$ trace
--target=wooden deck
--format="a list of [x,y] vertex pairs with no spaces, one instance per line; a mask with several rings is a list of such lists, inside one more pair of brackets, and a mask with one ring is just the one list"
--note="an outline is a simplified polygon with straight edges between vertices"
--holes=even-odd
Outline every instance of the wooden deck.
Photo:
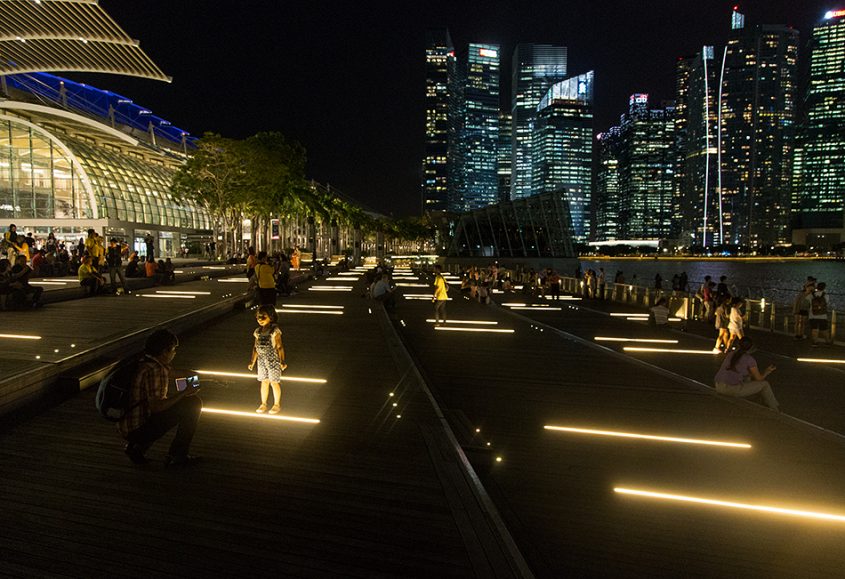
[[[539,577],[622,576],[828,577],[840,575],[845,559],[845,523],[617,495],[616,486],[845,515],[845,455],[840,437],[747,403],[721,397],[705,387],[714,371],[715,357],[629,354],[590,343],[596,335],[647,336],[652,331],[640,324],[609,319],[601,303],[555,312],[510,312],[457,299],[448,304],[449,318],[497,321],[514,335],[434,331],[430,302],[400,300],[392,326],[360,295],[357,290],[346,293],[303,292],[279,304],[344,305],[344,315],[283,314],[281,319],[290,375],[326,379],[326,384],[284,382],[283,414],[320,419],[320,424],[270,421],[251,416],[259,400],[255,379],[203,374],[205,407],[245,411],[250,417],[204,414],[192,450],[205,460],[186,470],[165,470],[161,463],[169,436],[150,449],[148,467],[131,466],[113,426],[96,416],[91,389],[0,433],[0,575],[38,576],[509,577],[520,575],[495,529],[499,515],[533,573]],[[68,323],[43,322],[39,330],[59,341],[70,332],[97,334],[86,347],[97,350],[97,339],[119,338],[151,322],[182,317],[207,303],[128,297],[61,303],[50,308]],[[780,365],[772,381],[786,413],[838,430],[837,410],[844,403],[840,375],[831,368],[799,366],[772,336],[760,336],[759,360]],[[255,324],[251,311],[231,311],[182,331],[175,366],[208,371],[246,372]],[[751,443],[751,450],[661,443],[548,431],[544,424]],[[398,331],[439,403],[435,409],[396,356]],[[712,343],[694,332],[668,333],[686,347],[705,350]],[[475,471],[466,471],[436,408],[447,418]],[[487,508],[472,481],[476,473],[495,507]],[[229,299],[215,293],[202,298],[212,305]],[[213,282],[196,281],[178,289],[209,287]],[[150,305],[125,310],[128,300]]]
[[[580,340],[553,333],[554,326],[590,341],[597,335],[637,337],[649,332],[642,324],[613,320],[606,315],[562,305],[562,312],[519,311],[520,315],[458,298],[448,304],[450,319],[499,321],[499,328],[515,328],[514,335],[434,331],[423,319],[433,317],[429,302],[400,302],[398,327],[426,374],[441,403],[466,434],[466,445],[492,444],[493,453],[469,453],[533,571],[540,577],[583,576],[694,576],[827,577],[840,575],[845,559],[845,524],[617,495],[616,486],[740,502],[787,507],[845,515],[845,456],[840,438],[815,434],[813,428],[745,402],[720,397],[706,388],[690,385],[688,378],[709,383],[719,363],[715,356],[639,355],[653,370]],[[797,368],[780,358],[781,369],[772,378],[785,411],[802,415],[833,416],[845,401],[841,377],[825,367]],[[750,442],[750,451],[591,436],[543,430],[544,424],[684,437]],[[681,335],[679,347],[712,348],[711,340]],[[509,296],[501,301],[521,302],[525,299]],[[805,393],[802,406],[798,404],[802,387]],[[761,363],[770,355],[760,351]]]
[[[438,452],[430,430],[436,419],[427,399],[405,386],[388,351],[377,318],[357,292],[341,294],[300,291],[290,303],[343,304],[344,316],[287,314],[281,317],[290,375],[325,378],[326,384],[283,383],[283,414],[320,419],[317,425],[204,413],[191,451],[204,456],[203,462],[184,470],[165,470],[161,464],[170,436],[151,448],[149,466],[132,467],[113,426],[97,417],[91,389],[3,433],[0,440],[0,505],[2,542],[0,572],[21,576],[115,576],[454,577],[491,576],[489,561],[464,520],[461,492],[446,473],[454,466]],[[246,373],[255,322],[251,311],[240,311],[181,334],[175,366]],[[253,412],[258,402],[258,384],[254,379],[206,376],[202,395],[205,406]],[[173,315],[182,306],[149,299],[163,315]],[[69,312],[84,305],[71,302],[57,306]],[[100,311],[105,327],[115,313]],[[92,299],[84,307],[96,307]]]

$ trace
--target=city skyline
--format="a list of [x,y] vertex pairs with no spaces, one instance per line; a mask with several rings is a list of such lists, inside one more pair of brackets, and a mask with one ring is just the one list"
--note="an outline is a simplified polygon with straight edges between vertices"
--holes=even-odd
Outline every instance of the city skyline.
[[[570,76],[596,70],[596,130],[603,130],[616,122],[630,93],[648,92],[656,102],[674,97],[674,62],[705,44],[723,44],[727,38],[731,2],[654,2],[645,7],[618,2],[558,4],[540,2],[524,13],[507,3],[494,3],[481,12],[469,6],[434,2],[422,7],[375,3],[363,11],[350,4],[297,6],[259,11],[238,10],[233,3],[208,4],[151,2],[135,6],[107,0],[102,3],[173,79],[173,84],[89,75],[72,77],[123,93],[197,136],[209,130],[240,138],[262,130],[279,130],[303,143],[309,152],[309,177],[327,182],[377,210],[398,215],[418,213],[420,205],[420,162],[423,156],[425,62],[425,29],[448,26],[458,47],[471,42],[499,42],[503,53],[502,71],[510,70],[510,57],[518,42],[557,44],[568,47]],[[801,54],[811,26],[838,2],[740,2],[750,22],[792,25],[802,33]],[[509,80],[504,77],[500,93],[510,100]]]

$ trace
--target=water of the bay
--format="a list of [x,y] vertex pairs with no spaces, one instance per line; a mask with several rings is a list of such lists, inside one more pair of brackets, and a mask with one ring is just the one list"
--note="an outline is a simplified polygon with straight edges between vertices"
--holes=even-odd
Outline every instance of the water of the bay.
[[[654,259],[630,260],[581,260],[581,270],[604,268],[608,283],[613,281],[617,272],[622,270],[626,283],[632,283],[634,274],[638,286],[654,287],[655,275],[659,273],[664,281],[664,288],[670,289],[673,275],[686,272],[692,293],[696,292],[706,275],[710,275],[717,284],[720,276],[727,275],[728,283],[741,296],[757,299],[762,297],[780,304],[791,304],[808,276],[813,276],[820,282],[825,282],[831,302],[831,307],[840,311],[845,311],[845,261],[795,260],[771,261],[705,260],[701,261]],[[573,272],[560,272],[565,275],[573,275]]]

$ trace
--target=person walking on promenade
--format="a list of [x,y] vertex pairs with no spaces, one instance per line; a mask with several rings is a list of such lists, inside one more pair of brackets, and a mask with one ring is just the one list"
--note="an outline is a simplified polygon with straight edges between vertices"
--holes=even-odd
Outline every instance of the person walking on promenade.
[[806,338],[806,332],[812,296],[815,289],[815,283],[806,283],[798,295],[794,303],[793,308],[795,331],[795,340],[802,340]]
[[120,286],[124,294],[128,294],[124,273],[122,266],[122,249],[116,238],[111,238],[109,242],[106,258],[112,291],[117,294],[116,278],[120,279]]
[[177,337],[167,329],[160,329],[152,333],[146,340],[143,358],[140,362],[131,384],[131,403],[128,411],[118,424],[118,430],[126,440],[125,452],[134,464],[145,464],[147,460],[144,455],[150,446],[175,426],[177,431],[165,460],[165,466],[184,466],[194,462],[200,457],[189,455],[189,447],[196,430],[202,409],[202,401],[198,395],[199,388],[189,387],[171,397],[168,394],[172,370],[171,364],[179,343]]
[[658,293],[662,292],[663,286],[663,281],[662,277],[658,272],[655,276],[654,281],[654,287],[655,289]]
[[448,287],[442,273],[442,266],[435,263],[434,268],[435,273],[433,301],[435,305],[435,323],[444,327],[447,321],[446,316],[446,302],[448,299]]
[[[729,327],[730,317],[729,313],[730,305],[728,298],[724,298],[718,304],[716,308],[714,317],[715,321],[714,324],[717,331],[717,336],[713,351],[719,353],[724,347],[724,351],[728,352],[729,336]],[[711,285],[716,286],[711,281]]]
[[751,338],[746,336],[737,341],[737,350],[728,353],[714,379],[716,391],[721,394],[738,397],[747,397],[759,393],[761,394],[765,403],[770,409],[779,412],[779,404],[766,377],[776,369],[773,365],[768,366],[764,372],[760,372],[756,361],[749,353],[753,345]]
[[554,270],[550,269],[547,277],[549,285],[550,293],[550,299],[556,300],[556,301],[560,299],[560,275]]
[[726,350],[730,350],[733,344],[744,337],[743,326],[744,321],[741,309],[743,303],[743,299],[739,297],[731,298],[727,295],[724,299],[730,306],[728,329],[730,335]]
[[[820,282],[816,286],[811,295],[809,315],[809,323],[811,331],[812,347],[818,347],[821,345],[827,345],[830,341],[828,315],[829,309],[829,299],[826,293],[826,283]],[[823,341],[818,341],[821,334]]]
[[269,264],[268,259],[267,252],[262,250],[258,255],[257,259],[258,261],[255,267],[255,274],[260,305],[269,305],[275,307],[277,295],[276,286],[275,267]]
[[254,344],[250,363],[247,368],[252,371],[257,364],[257,379],[261,384],[260,389],[261,403],[255,412],[260,413],[268,412],[267,404],[270,386],[272,386],[274,397],[274,405],[269,410],[269,414],[278,414],[281,409],[281,388],[280,384],[282,373],[287,367],[282,339],[282,333],[278,325],[278,315],[273,305],[261,305],[256,311],[256,319],[259,326],[254,332]]
[[295,246],[291,254],[291,265],[292,269],[297,271],[300,269],[301,257],[301,252],[297,245]]

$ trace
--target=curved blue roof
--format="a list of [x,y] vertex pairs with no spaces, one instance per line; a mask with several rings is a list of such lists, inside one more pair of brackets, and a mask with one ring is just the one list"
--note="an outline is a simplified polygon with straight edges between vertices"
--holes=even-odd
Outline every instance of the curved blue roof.
[[[6,76],[6,81],[9,86],[43,99],[45,98],[61,106],[65,106],[77,112],[98,117],[110,124],[109,113],[110,105],[114,112],[116,124],[128,126],[147,133],[151,122],[157,138],[162,137],[181,145],[183,137],[191,147],[197,139],[184,130],[174,126],[169,121],[153,114],[151,110],[134,103],[131,99],[110,91],[98,89],[89,85],[72,81],[55,75],[40,72],[36,73],[10,75]],[[60,94],[64,86],[65,102]]]

